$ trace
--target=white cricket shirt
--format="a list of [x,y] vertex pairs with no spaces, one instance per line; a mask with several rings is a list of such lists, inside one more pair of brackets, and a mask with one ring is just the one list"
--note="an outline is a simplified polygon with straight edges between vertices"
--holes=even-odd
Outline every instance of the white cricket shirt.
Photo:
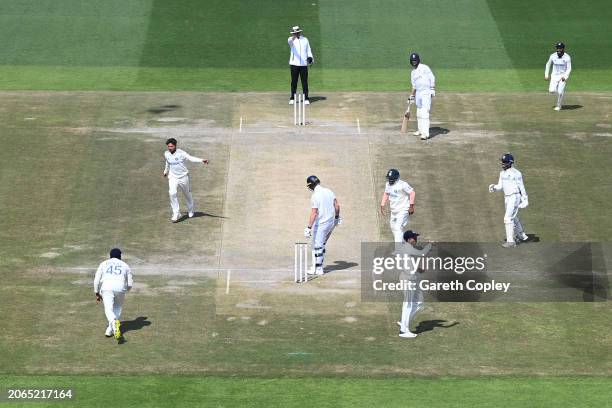
[[409,197],[410,193],[414,190],[408,183],[402,180],[398,180],[392,186],[387,181],[385,188],[385,193],[389,195],[389,199],[390,209],[392,213],[396,213],[401,212],[408,211],[410,204]]
[[202,163],[204,160],[190,155],[184,151],[177,148],[174,154],[171,154],[168,150],[164,154],[165,162],[165,167],[164,174],[168,174],[170,177],[179,178],[183,177],[188,175],[188,170],[184,162],[188,161],[198,163]]
[[429,90],[435,88],[435,77],[432,71],[427,65],[420,63],[417,68],[413,69],[411,73],[411,81],[413,89],[416,89],[416,91],[420,91]]
[[133,279],[130,267],[126,263],[119,259],[115,258],[108,259],[100,264],[95,275],[94,284],[94,293],[98,293],[103,290],[124,291],[133,286]]
[[501,171],[498,183],[495,187],[497,191],[498,190],[502,189],[505,195],[510,195],[520,193],[523,197],[527,198],[527,194],[524,186],[523,179],[521,172],[513,167]]
[[545,76],[548,76],[550,69],[551,64],[552,66],[552,75],[563,76],[568,79],[571,71],[571,60],[570,56],[565,52],[561,58],[558,57],[556,52],[551,54],[546,64],[545,71]]
[[315,188],[311,197],[311,208],[318,208],[318,215],[315,222],[319,224],[325,224],[330,222],[334,222],[335,216],[335,209],[334,205],[335,195],[330,189],[317,185]]

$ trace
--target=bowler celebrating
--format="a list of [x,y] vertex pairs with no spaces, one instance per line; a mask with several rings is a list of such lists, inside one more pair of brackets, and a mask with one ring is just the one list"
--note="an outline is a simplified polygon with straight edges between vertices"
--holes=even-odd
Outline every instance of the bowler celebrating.
[[[549,90],[550,93],[557,93],[557,101],[554,110],[559,112],[562,108],[562,102],[566,85],[571,71],[571,59],[569,54],[565,53],[565,46],[563,42],[560,42],[555,45],[556,52],[550,55],[545,67],[545,80],[550,81]],[[549,75],[552,64],[552,74],[550,77]]]
[[515,238],[520,241],[527,241],[529,237],[525,234],[523,226],[518,216],[518,210],[528,206],[528,197],[525,189],[521,172],[515,168],[512,167],[514,163],[514,158],[509,152],[501,156],[502,170],[500,174],[498,183],[489,185],[489,192],[503,191],[505,196],[505,208],[504,221],[506,236],[506,241],[501,245],[507,248],[516,246]]
[[395,169],[390,169],[386,174],[387,182],[380,206],[380,211],[383,216],[386,216],[384,211],[387,201],[389,201],[391,215],[390,216],[390,227],[394,237],[394,242],[403,242],[403,238],[404,228],[407,227],[409,215],[414,213],[415,191],[407,182],[399,179],[400,175],[399,171]]
[[172,212],[171,222],[177,223],[181,216],[177,192],[179,187],[185,196],[188,212],[190,218],[194,216],[194,204],[192,196],[189,177],[189,173],[185,163],[187,161],[198,163],[208,164],[210,161],[191,156],[181,149],[177,149],[177,141],[173,138],[166,140],[167,150],[164,154],[165,160],[165,167],[163,176],[168,178],[169,188],[169,195]]
[[307,188],[313,192],[311,199],[311,211],[309,217],[308,224],[304,231],[305,238],[313,237],[313,257],[315,263],[312,270],[307,271],[310,274],[323,275],[323,267],[325,252],[325,246],[335,226],[341,224],[340,211],[340,206],[334,194],[331,190],[320,185],[320,181],[317,176],[312,175],[307,178]]
[[130,267],[126,263],[121,260],[121,250],[117,248],[113,248],[110,252],[110,259],[105,261],[100,264],[95,275],[94,284],[94,291],[97,301],[103,300],[105,314],[108,321],[108,325],[104,336],[109,337],[113,336],[119,340],[121,336],[120,325],[120,319],[126,292],[132,289],[133,283],[133,278]]
[[413,69],[411,75],[412,93],[409,99],[415,101],[417,107],[416,112],[418,129],[414,134],[419,137],[420,134],[422,140],[426,140],[429,138],[430,116],[432,101],[432,97],[435,96],[435,77],[429,66],[421,63],[419,54],[413,52],[410,56],[410,63]]

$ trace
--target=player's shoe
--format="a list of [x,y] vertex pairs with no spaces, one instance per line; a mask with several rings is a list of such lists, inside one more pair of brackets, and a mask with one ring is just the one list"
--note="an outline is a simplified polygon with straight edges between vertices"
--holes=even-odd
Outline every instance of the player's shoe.
[[189,212],[188,215],[189,218],[193,218],[194,216],[194,212]]
[[427,140],[428,138],[428,136],[422,135],[420,137],[421,140]]
[[399,336],[399,337],[406,338],[413,338],[417,337],[417,334],[409,331],[403,332],[400,331]]
[[305,105],[309,105],[310,103],[309,99],[305,99],[304,103]]
[[525,242],[529,240],[529,238],[527,234],[523,233],[521,234],[516,236],[516,240],[518,241]]
[[173,223],[177,223],[181,216],[181,213],[176,213],[178,214],[174,214],[171,218],[171,222]]
[[323,268],[321,267],[317,267],[315,271],[315,275],[319,275],[319,276],[324,274]]
[[417,130],[412,134],[415,136],[420,136],[421,134],[422,133],[418,130]]
[[294,99],[290,99],[289,101],[289,105],[294,105]]
[[559,106],[555,106],[554,109],[556,111],[560,111],[561,109],[561,107]]
[[112,324],[109,324],[105,332],[105,337],[109,338],[113,336],[113,328]]
[[514,242],[504,242],[503,244],[502,242],[502,247],[507,248],[509,248],[516,247],[516,243]]
[[114,338],[118,340],[121,338],[120,323],[121,322],[117,319],[115,319],[113,323],[113,326]]

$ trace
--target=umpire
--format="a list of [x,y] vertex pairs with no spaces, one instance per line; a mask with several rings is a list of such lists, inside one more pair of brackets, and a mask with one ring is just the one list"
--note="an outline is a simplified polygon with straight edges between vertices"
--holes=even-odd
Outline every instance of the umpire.
[[294,99],[297,89],[298,76],[300,77],[306,105],[310,104],[308,94],[308,65],[313,64],[314,60],[310,45],[308,39],[301,35],[302,31],[299,26],[294,26],[290,33],[292,36],[288,38],[288,43],[290,50],[290,57],[289,62],[291,74],[291,96],[289,102],[290,105],[294,104]]

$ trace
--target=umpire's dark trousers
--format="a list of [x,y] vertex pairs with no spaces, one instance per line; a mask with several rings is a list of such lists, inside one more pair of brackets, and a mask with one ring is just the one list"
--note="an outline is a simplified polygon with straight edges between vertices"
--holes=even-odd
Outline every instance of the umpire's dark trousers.
[[297,89],[298,78],[299,76],[301,80],[302,90],[304,94],[306,99],[308,99],[308,66],[300,66],[290,65],[291,75],[291,99],[293,99],[296,93]]

